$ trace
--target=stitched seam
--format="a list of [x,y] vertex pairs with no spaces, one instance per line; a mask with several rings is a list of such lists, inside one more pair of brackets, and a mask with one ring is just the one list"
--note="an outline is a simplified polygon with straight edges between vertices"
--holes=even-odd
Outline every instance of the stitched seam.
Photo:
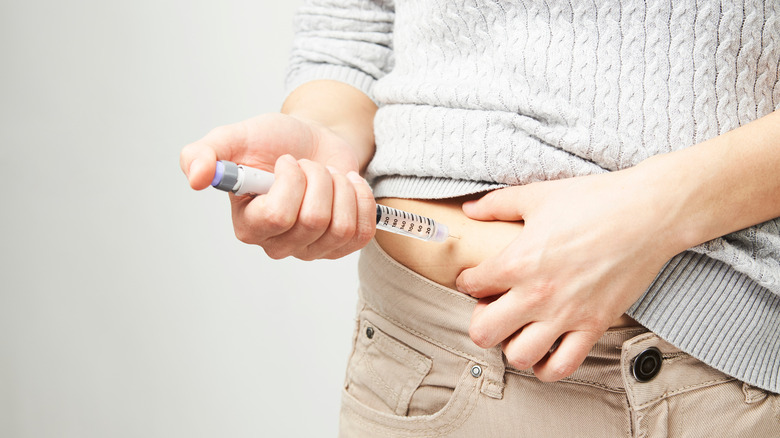
[[637,426],[635,431],[636,433],[636,437],[639,438],[645,438],[646,434],[642,427],[642,423],[644,419],[644,414],[640,411],[636,411],[637,422]]
[[395,402],[392,408],[393,412],[396,412],[400,403],[400,398],[398,393],[386,382],[378,374],[370,361],[366,361],[366,367],[372,380],[380,386],[380,389],[384,389],[389,395],[393,396]]
[[628,425],[625,436],[628,438],[632,438],[634,427],[634,420],[627,395],[626,395],[620,399],[624,408],[624,415],[627,415],[629,420]]
[[392,317],[368,305],[372,310],[394,324],[410,333],[415,335],[429,342],[446,350],[457,354],[481,364],[486,364],[487,360],[483,358],[477,358],[468,353],[459,350],[434,339],[416,330],[409,327]]
[[754,387],[744,382],[743,381],[742,387],[742,391],[745,396],[745,403],[750,404],[760,401],[767,398],[768,393],[760,389],[761,388]]
[[[436,437],[441,436],[449,432],[462,425],[465,419],[469,417],[476,407],[476,401],[472,399],[477,397],[479,393],[478,389],[479,385],[475,383],[474,387],[470,392],[466,401],[469,407],[467,410],[462,410],[452,419],[440,426],[436,427],[428,427],[417,430],[412,430],[400,427],[380,424],[365,418],[355,409],[351,406],[347,405],[342,405],[348,410],[348,414],[354,418],[354,420],[371,430],[379,432],[385,432],[389,429],[409,436],[420,435],[426,432],[436,432],[436,435],[424,435],[427,437]],[[419,417],[401,417],[412,426],[430,420],[425,416]],[[438,418],[443,417],[454,407],[455,403],[448,403],[444,408],[434,415]],[[458,385],[464,384],[464,381],[468,379],[470,375],[467,371],[461,375]],[[459,422],[456,422],[460,419],[463,419]],[[469,368],[473,365],[469,364]]]
[[[384,347],[383,352],[393,357],[403,364],[408,366],[420,373],[424,372],[424,370],[418,367],[428,368],[428,363],[425,359],[431,360],[421,353],[406,346],[400,341],[392,338],[392,337],[377,328],[378,338],[373,340],[374,343],[379,344]],[[392,348],[398,348],[410,354],[413,358],[406,358],[399,355],[392,351]],[[376,325],[365,319],[366,323],[372,327],[376,327]]]
[[[635,328],[619,328],[609,329],[605,332],[603,336],[607,336],[612,337],[617,336],[621,336],[625,334],[628,335],[634,333],[638,334],[648,333],[647,329],[642,327]],[[619,349],[622,347],[618,346],[616,347]]]
[[[416,372],[416,374],[407,377],[401,387],[406,388],[424,376],[425,370],[418,369],[417,365],[424,366],[426,365],[421,358],[415,356],[416,362],[415,364],[391,351],[393,347],[398,347],[414,355],[424,356],[422,354],[402,345],[400,342],[393,339],[382,331],[377,328],[376,325],[364,318],[362,321],[366,324],[360,323],[361,331],[367,326],[371,326],[376,328],[378,337],[367,341],[358,341],[363,348],[356,352],[359,356],[351,367],[349,367],[349,383],[355,382],[354,375],[354,371],[363,362],[365,362],[366,371],[371,380],[377,385],[379,390],[384,390],[385,394],[393,398],[394,402],[394,406],[389,406],[395,413],[406,396],[395,391],[391,385],[382,378],[373,365],[372,361],[368,359],[368,349],[373,348],[379,350],[380,353],[385,354],[394,358],[402,364],[407,366],[410,371]],[[408,388],[405,392],[409,392]]]
[[717,383],[724,383],[730,381],[737,380],[731,377],[728,377],[724,379],[719,379],[707,381],[696,384],[678,388],[677,390],[670,392],[666,392],[660,396],[656,398],[650,400],[636,407],[639,409],[641,409],[661,400],[665,399],[672,396],[685,392],[690,389],[698,388],[703,387],[710,386]]
[[770,394],[771,401],[776,420],[780,421],[780,395],[776,394]]
[[[585,380],[568,377],[560,380],[559,382],[565,383],[580,384],[591,386],[617,393],[626,393],[625,388],[619,387],[614,387],[598,382]],[[505,372],[532,378],[536,378],[533,373],[507,368]]]
[[359,338],[361,329],[361,321],[358,315],[365,309],[365,304],[359,302],[359,308],[356,316],[353,321],[355,326],[352,338],[352,348],[347,362],[347,366],[343,388],[346,390],[351,380],[353,359],[359,362],[363,358],[357,358],[354,356],[358,355],[358,345],[360,342]]
[[[373,323],[366,318],[363,325],[366,327],[370,326],[376,329],[375,336],[366,343],[366,349],[371,348],[372,343],[381,354],[385,354],[393,358],[406,367],[412,373],[400,384],[402,392],[396,392],[390,384],[384,380],[382,376],[376,370],[371,360],[366,360],[366,365],[373,381],[378,385],[385,390],[387,394],[393,397],[394,405],[392,408],[393,412],[397,414],[402,403],[408,403],[408,399],[416,388],[419,387],[419,383],[430,368],[430,364],[425,361],[422,354],[404,345],[381,330]],[[405,357],[392,350],[396,348],[406,353],[410,356]]]
[[432,284],[428,282],[424,282],[419,278],[419,274],[414,273],[413,271],[407,272],[401,271],[404,276],[413,280],[417,283],[425,285],[435,285],[440,287],[434,288],[438,294],[443,294],[446,296],[454,298],[469,304],[476,304],[476,299],[471,298],[467,298],[465,295],[461,296],[458,294],[442,290],[443,286],[442,286],[437,283]]
[[682,352],[680,352],[676,353],[662,354],[662,359],[668,363],[673,363],[686,358],[690,357],[690,355],[686,353]]
[[366,354],[365,353],[365,348],[361,348],[359,352],[356,347],[356,350],[353,355],[354,363],[351,360],[348,364],[347,375],[347,388],[349,384],[354,382],[354,377],[355,371],[360,365],[365,358]]

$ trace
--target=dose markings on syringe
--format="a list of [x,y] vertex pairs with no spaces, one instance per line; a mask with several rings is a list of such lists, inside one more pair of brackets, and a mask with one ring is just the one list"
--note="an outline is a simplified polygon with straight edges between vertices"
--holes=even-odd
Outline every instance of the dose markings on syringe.
[[[431,227],[433,223],[431,219],[407,212],[400,210],[395,211],[402,216],[393,218],[391,215],[385,215],[383,219],[384,225],[410,232],[415,232],[415,224],[417,228],[416,232],[420,234],[429,235],[432,231]],[[409,225],[407,230],[407,222],[410,221]],[[393,220],[392,225],[390,222],[391,218]],[[418,224],[421,222],[425,224]]]

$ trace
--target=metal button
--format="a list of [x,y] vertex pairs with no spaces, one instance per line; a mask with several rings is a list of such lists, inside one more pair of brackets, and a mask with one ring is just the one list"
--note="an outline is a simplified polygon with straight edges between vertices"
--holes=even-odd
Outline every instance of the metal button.
[[471,368],[470,372],[473,377],[477,378],[481,376],[482,372],[482,370],[480,366],[479,365],[475,365]]
[[642,382],[648,382],[657,376],[661,368],[663,360],[662,354],[658,348],[654,347],[650,347],[642,352],[633,359],[632,366],[632,372],[637,381]]
[[373,338],[374,334],[374,329],[371,327],[367,327],[366,330],[366,335],[369,339]]

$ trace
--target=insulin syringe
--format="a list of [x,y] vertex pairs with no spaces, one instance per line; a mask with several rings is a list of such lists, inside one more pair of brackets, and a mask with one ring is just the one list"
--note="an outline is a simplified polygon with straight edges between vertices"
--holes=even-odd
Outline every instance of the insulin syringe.
[[[426,241],[445,242],[450,235],[447,226],[427,217],[386,206],[377,204],[376,211],[376,223],[377,229],[383,230]],[[217,162],[217,167],[211,185],[220,190],[231,192],[237,195],[261,195],[267,193],[274,181],[274,175],[268,172],[224,160]]]

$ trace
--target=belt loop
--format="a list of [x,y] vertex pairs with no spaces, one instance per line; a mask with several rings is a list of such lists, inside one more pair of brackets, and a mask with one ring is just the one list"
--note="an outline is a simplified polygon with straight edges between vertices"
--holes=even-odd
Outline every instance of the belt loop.
[[755,387],[743,382],[742,386],[742,390],[745,397],[745,403],[750,404],[758,402],[763,400],[767,397],[767,393],[759,388]]
[[506,367],[500,347],[495,347],[485,351],[485,358],[487,362],[484,372],[484,379],[481,388],[481,392],[489,397],[496,399],[503,399],[503,391],[505,386],[504,377]]

